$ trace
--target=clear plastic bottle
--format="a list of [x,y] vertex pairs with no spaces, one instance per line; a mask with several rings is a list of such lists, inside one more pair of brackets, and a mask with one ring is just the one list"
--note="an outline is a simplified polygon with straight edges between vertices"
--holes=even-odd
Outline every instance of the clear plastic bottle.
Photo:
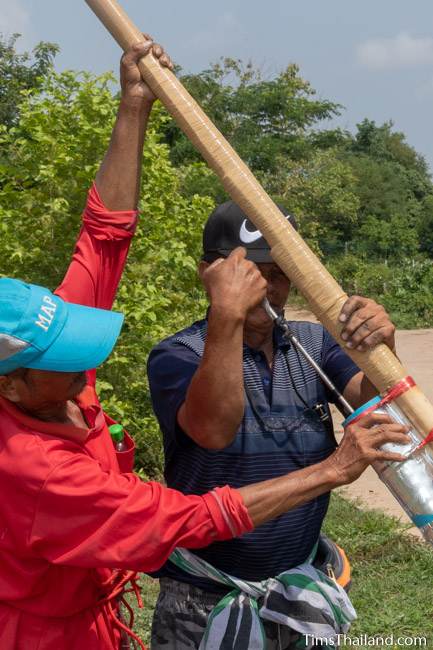
[[373,467],[381,480],[388,488],[414,523],[420,530],[425,540],[433,546],[433,445],[421,446],[424,438],[416,429],[393,400],[394,399],[375,397],[351,414],[343,423],[344,427],[356,421],[363,416],[371,412],[389,415],[394,421],[409,427],[408,433],[411,441],[405,445],[390,443],[383,445],[381,449],[398,453],[406,457],[405,462],[393,462],[379,461],[374,463]]
[[127,451],[127,445],[125,441],[124,429],[122,425],[118,424],[114,424],[109,427],[109,431],[112,438],[115,449],[119,452]]

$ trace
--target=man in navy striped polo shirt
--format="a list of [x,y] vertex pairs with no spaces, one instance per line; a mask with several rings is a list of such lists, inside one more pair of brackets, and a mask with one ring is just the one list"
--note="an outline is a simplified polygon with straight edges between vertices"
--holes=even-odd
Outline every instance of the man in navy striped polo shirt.
[[[199,266],[199,273],[211,305],[206,318],[163,341],[151,351],[148,370],[153,406],[162,431],[165,455],[165,477],[168,485],[187,494],[202,494],[221,484],[237,487],[279,476],[319,463],[334,453],[336,446],[331,420],[319,416],[329,415],[327,391],[313,370],[273,325],[261,305],[265,294],[276,313],[284,311],[291,283],[271,258],[268,243],[235,203],[230,201],[217,207],[206,223],[203,239],[204,254]],[[217,568],[244,580],[261,581],[305,562],[314,552],[329,502],[328,491],[242,537],[199,550],[195,553]],[[152,634],[152,648],[180,649],[197,647],[206,626],[206,617],[227,589],[209,580],[192,576],[168,561],[159,574],[161,585]],[[305,322],[291,322],[291,326],[301,343],[353,406],[357,407],[376,394],[374,387],[322,325]],[[341,313],[343,346],[364,350],[383,341],[394,350],[394,327],[384,309],[372,300],[355,295],[346,302]],[[288,641],[285,645],[277,625],[265,624],[269,647],[291,647]]]

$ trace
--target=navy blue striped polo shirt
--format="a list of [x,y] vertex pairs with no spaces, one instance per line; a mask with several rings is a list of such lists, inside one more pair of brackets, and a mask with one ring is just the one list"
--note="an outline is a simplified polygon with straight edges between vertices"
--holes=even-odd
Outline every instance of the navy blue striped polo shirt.
[[[227,484],[235,488],[277,477],[322,461],[332,453],[336,446],[332,428],[321,421],[313,407],[319,402],[328,410],[328,395],[326,389],[309,364],[283,338],[280,330],[274,329],[274,363],[271,371],[263,353],[244,345],[243,358],[245,405],[244,417],[233,442],[223,450],[207,450],[198,445],[182,431],[177,422],[177,412],[184,401],[190,382],[200,363],[206,339],[207,321],[202,320],[164,340],[151,351],[148,363],[148,373],[153,407],[162,431],[165,460],[165,478],[168,486],[187,494],[203,494],[218,486]],[[216,543],[194,552],[216,567],[240,578],[256,581],[272,577],[305,561],[314,548],[329,502],[329,494],[323,494],[237,539]],[[294,321],[290,324],[296,336],[341,392],[359,369],[323,327],[318,324]],[[168,562],[157,574],[199,586],[210,591],[220,591],[220,587],[203,579],[191,576]]]

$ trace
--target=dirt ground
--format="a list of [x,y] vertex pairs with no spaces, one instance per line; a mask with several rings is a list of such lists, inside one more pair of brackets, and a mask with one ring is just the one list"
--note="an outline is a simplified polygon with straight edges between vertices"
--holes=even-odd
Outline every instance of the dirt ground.
[[[401,330],[397,332],[397,350],[400,359],[408,371],[430,400],[433,402],[433,329],[420,329],[418,330]],[[368,468],[360,478],[352,484],[340,489],[341,493],[357,499],[363,507],[376,509],[380,509],[388,514],[395,516],[405,523],[410,523],[409,519],[397,502],[377,476],[372,468]],[[300,320],[316,320],[310,312],[303,310],[301,311],[288,311],[286,315],[289,319]],[[333,412],[335,429],[338,437],[342,432],[341,422],[343,418],[336,408]],[[409,532],[421,537],[416,527],[410,527]]]

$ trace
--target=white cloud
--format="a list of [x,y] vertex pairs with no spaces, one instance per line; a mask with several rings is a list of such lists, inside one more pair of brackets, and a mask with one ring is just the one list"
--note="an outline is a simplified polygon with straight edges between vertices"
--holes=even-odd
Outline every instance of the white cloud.
[[364,66],[375,69],[395,69],[405,67],[411,67],[423,65],[433,64],[433,38],[425,37],[414,37],[407,33],[403,32],[392,38],[386,38],[372,39],[360,44],[357,48],[357,57],[359,62]]
[[15,33],[19,33],[23,35],[23,39],[20,39],[20,44],[23,45],[23,40],[27,42],[29,39],[31,29],[30,24],[30,13],[16,0],[12,2],[9,0],[0,0],[0,32],[7,37]]

